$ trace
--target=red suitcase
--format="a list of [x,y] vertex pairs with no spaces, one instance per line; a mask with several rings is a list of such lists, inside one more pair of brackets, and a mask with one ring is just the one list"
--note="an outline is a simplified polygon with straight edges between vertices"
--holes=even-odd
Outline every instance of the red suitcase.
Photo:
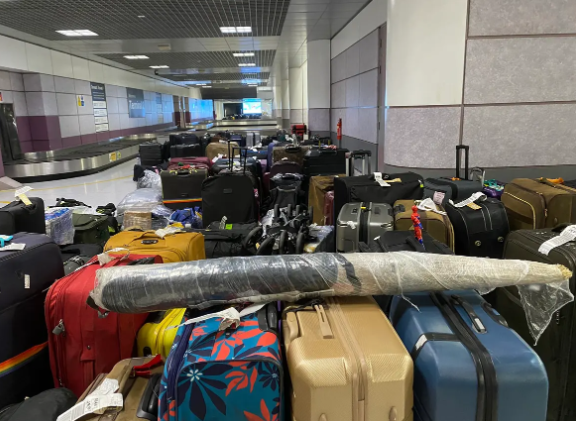
[[49,335],[48,342],[51,368],[54,381],[56,387],[65,387],[71,390],[79,397],[99,374],[109,372],[119,360],[133,357],[134,342],[139,329],[146,322],[147,314],[132,315],[111,313],[105,318],[99,318],[99,314],[85,303],[94,286],[95,276],[98,269],[122,265],[146,263],[162,263],[162,258],[158,256],[151,258],[147,256],[130,255],[126,257],[119,257],[103,266],[99,264],[97,255],[88,264],[56,282],[48,292],[45,303],[45,317]]
[[325,224],[323,225],[334,225],[334,191],[330,191],[325,194],[324,208],[324,216]]
[[295,134],[302,137],[306,134],[307,130],[307,126],[304,124],[293,124],[291,127],[292,134]]

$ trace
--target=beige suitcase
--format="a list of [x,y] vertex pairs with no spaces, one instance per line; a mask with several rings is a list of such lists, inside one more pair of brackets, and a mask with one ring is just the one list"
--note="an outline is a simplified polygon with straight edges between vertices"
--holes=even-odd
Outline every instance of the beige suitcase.
[[323,305],[305,308],[294,306],[286,308],[283,318],[283,330],[286,352],[286,357],[292,384],[292,417],[294,421],[409,421],[413,419],[413,362],[408,352],[383,312],[371,297],[327,298]]

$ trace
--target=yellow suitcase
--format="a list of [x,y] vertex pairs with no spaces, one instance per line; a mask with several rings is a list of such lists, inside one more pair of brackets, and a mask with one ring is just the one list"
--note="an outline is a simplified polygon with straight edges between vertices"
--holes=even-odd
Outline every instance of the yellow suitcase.
[[181,323],[186,309],[176,309],[163,312],[159,312],[152,315],[152,320],[144,324],[138,332],[137,341],[138,357],[154,356],[159,354],[166,358],[168,357],[178,329],[176,328],[169,329],[170,327],[177,326]]

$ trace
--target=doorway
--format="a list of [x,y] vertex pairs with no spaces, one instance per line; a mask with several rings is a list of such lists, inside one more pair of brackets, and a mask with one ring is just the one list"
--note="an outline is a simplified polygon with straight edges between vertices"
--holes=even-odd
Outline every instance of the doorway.
[[17,126],[15,117],[13,104],[0,104],[0,145],[3,162],[6,163],[23,159],[24,155],[23,155],[18,135]]

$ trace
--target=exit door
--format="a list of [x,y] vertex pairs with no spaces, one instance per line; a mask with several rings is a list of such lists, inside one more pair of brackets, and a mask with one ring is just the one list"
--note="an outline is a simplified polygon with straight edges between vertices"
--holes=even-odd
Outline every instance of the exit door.
[[0,104],[0,146],[3,162],[7,163],[18,160],[23,158],[23,154],[21,148],[17,129],[16,120],[14,114],[14,109],[12,104]]

